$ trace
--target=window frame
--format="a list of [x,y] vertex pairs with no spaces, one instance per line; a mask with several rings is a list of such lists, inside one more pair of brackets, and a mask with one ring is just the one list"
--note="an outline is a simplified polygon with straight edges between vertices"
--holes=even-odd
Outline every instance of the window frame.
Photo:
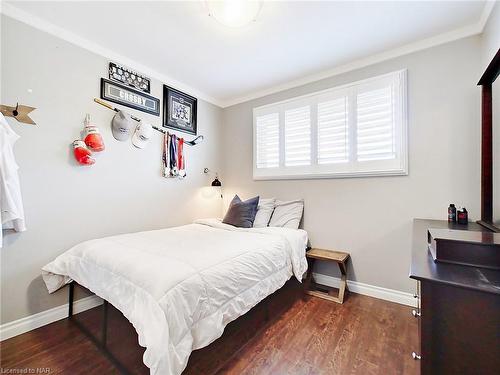
[[[399,70],[319,91],[314,92],[285,100],[253,108],[253,180],[318,179],[361,177],[394,176],[401,176],[408,175],[408,122],[407,99],[407,69]],[[384,79],[397,79],[400,86],[395,88],[401,102],[395,112],[399,119],[401,126],[395,126],[397,148],[396,153],[400,157],[393,160],[384,160],[355,162],[350,153],[348,163],[318,164],[318,123],[317,119],[319,99],[323,103],[325,98],[333,99],[345,93],[350,96],[355,88],[378,83]],[[294,108],[309,104],[311,113],[311,165],[288,167],[284,165],[285,152],[284,141],[284,110]],[[279,145],[279,166],[271,168],[257,168],[257,135],[256,120],[258,116],[279,112],[279,130],[280,134]],[[349,138],[355,136],[353,126],[348,125]],[[355,104],[348,108],[348,116],[352,116]],[[356,152],[349,147],[349,153]],[[349,145],[356,144],[353,140]],[[366,165],[370,168],[360,168]]]

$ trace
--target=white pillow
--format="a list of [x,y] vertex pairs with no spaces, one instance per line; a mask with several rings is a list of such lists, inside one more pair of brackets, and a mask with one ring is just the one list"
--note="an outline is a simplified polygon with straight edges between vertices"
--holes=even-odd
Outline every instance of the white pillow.
[[274,209],[276,198],[271,198],[269,199],[260,199],[258,204],[257,211],[253,225],[254,228],[258,228],[267,227]]
[[298,229],[301,218],[302,218],[304,203],[303,199],[298,200],[290,201],[276,201],[275,208],[268,226],[272,227],[283,227],[295,229]]

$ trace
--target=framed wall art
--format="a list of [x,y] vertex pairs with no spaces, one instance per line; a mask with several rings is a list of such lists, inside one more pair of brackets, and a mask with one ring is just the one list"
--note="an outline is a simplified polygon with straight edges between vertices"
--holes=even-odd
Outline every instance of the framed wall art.
[[163,127],[169,128],[195,135],[197,134],[197,99],[176,89],[163,85]]
[[102,78],[101,79],[101,99],[103,99],[119,104],[135,109],[158,116],[160,115],[160,100],[152,96],[115,82]]
[[150,93],[151,82],[149,78],[141,74],[124,67],[113,62],[109,62],[109,79],[134,88],[138,90],[143,92]]

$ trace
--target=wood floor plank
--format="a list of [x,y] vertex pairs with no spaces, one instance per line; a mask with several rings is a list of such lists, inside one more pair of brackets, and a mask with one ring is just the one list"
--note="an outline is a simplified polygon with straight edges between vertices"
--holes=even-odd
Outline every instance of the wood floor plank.
[[323,361],[332,354],[332,350],[337,344],[340,338],[342,332],[343,322],[343,316],[341,312],[344,306],[338,305],[334,307],[332,304],[323,304],[319,315],[316,319],[318,320],[318,329],[312,339],[307,346],[302,349],[302,359],[314,368],[321,368]]
[[[419,374],[418,363],[411,358],[411,353],[416,347],[418,341],[416,320],[411,316],[409,307],[350,293],[342,305],[310,296],[304,297],[299,282],[290,282],[266,301],[271,308],[271,316],[266,320],[265,304],[261,303],[244,316],[229,324],[223,336],[207,347],[193,352],[183,375],[295,375],[396,374],[415,375]],[[115,367],[71,321],[65,319],[0,343],[0,365],[1,369],[50,368],[50,374],[120,374]],[[145,374],[149,371],[141,362],[142,349],[137,346],[137,334],[122,324],[129,324],[118,311],[111,310],[109,341],[111,346],[118,351],[117,357],[127,359],[133,374]],[[79,319],[95,331],[100,326],[99,310],[79,314]]]
[[318,366],[329,374],[341,374],[349,372],[351,365],[351,361],[355,358],[354,351],[359,348],[354,347],[356,338],[359,337],[358,332],[360,331],[361,319],[360,315],[358,311],[355,298],[352,295],[348,302],[343,305],[343,313],[337,329],[338,329],[337,336],[332,343],[328,354],[324,357],[322,362]]
[[[259,374],[271,371],[274,364],[279,363],[282,358],[286,357],[295,344],[300,341],[300,336],[304,335],[309,336],[309,332],[308,325],[310,325],[313,317],[316,313],[320,304],[317,299],[312,299],[305,303],[301,300],[296,303],[290,311],[291,314],[279,319],[260,335],[253,338],[247,345],[244,351],[233,368],[234,371]],[[308,305],[307,309],[304,305]],[[231,366],[231,362],[227,365]]]
[[99,351],[77,328],[74,324],[65,319],[13,338],[0,343],[0,368],[5,369],[33,369],[50,368],[50,374],[114,374],[118,373],[114,366]]

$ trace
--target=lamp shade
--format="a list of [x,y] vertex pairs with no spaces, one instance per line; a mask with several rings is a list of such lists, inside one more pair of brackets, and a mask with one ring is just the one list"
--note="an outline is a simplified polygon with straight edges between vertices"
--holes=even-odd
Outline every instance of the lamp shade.
[[229,27],[242,27],[254,21],[259,13],[262,6],[262,1],[256,0],[206,0],[205,2],[209,12],[209,15],[222,24]]
[[219,187],[223,185],[221,183],[220,181],[217,176],[216,176],[214,180],[212,181],[211,186]]

